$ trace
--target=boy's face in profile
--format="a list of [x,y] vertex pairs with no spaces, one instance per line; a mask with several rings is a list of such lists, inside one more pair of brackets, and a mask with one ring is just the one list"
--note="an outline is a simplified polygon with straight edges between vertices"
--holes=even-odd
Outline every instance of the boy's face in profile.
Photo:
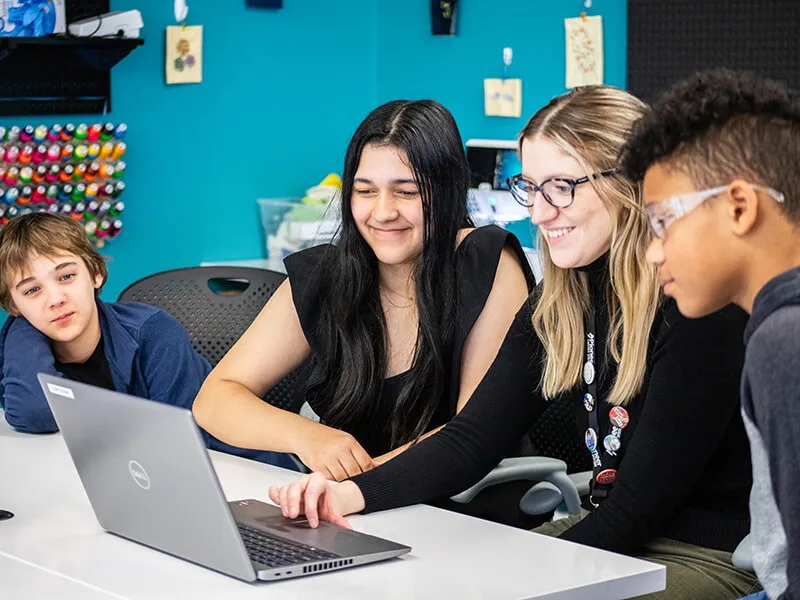
[[103,285],[102,275],[93,278],[83,260],[74,254],[64,252],[45,256],[30,255],[26,269],[13,275],[9,284],[12,300],[16,309],[15,316],[23,316],[37,329],[57,343],[67,344],[80,338],[98,316],[94,292]]
[[[726,202],[718,202],[716,197],[711,197],[676,220],[669,206],[651,209],[662,223],[668,223],[663,239],[654,235],[646,255],[647,260],[658,268],[658,279],[665,294],[675,299],[682,314],[691,318],[702,317],[721,309],[732,301],[735,289],[736,267],[730,251],[731,237],[727,228]],[[648,168],[644,178],[643,194],[646,207],[670,198],[699,191],[688,175],[676,169],[668,169],[659,163]]]

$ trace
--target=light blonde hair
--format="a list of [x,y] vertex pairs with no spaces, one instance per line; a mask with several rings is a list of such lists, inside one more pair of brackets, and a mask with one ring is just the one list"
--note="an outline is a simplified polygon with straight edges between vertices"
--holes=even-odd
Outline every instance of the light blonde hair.
[[[625,405],[641,391],[646,365],[650,330],[661,298],[655,269],[644,259],[650,236],[641,198],[640,185],[617,175],[593,179],[589,182],[612,217],[612,235],[605,300],[609,309],[608,349],[619,367],[608,401],[612,405]],[[557,97],[533,116],[520,134],[520,151],[523,140],[542,137],[552,141],[581,164],[587,174],[597,173],[615,168],[623,145],[628,137],[635,121],[645,113],[646,105],[623,90],[608,86],[586,86]],[[588,274],[572,269],[563,269],[554,265],[540,231],[537,240],[544,271],[532,320],[535,329],[547,352],[540,388],[546,398],[551,399],[575,386],[581,381],[584,358],[584,319],[590,307]]]
[[[63,252],[73,254],[83,260],[93,280],[100,274],[104,284],[108,275],[105,259],[93,248],[83,227],[77,221],[65,216],[47,213],[32,213],[11,219],[7,225],[0,231],[0,308],[12,314],[15,312],[10,289],[12,277],[27,269],[30,259],[35,256],[47,256]],[[100,294],[102,285],[96,291],[96,295]]]

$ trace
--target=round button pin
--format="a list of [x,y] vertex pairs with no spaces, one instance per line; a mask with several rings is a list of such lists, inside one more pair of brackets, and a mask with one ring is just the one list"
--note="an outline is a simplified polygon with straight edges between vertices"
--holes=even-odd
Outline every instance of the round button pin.
[[628,424],[630,419],[628,412],[623,408],[618,406],[612,408],[609,413],[609,416],[612,423],[621,429],[624,429]]
[[586,445],[590,452],[593,452],[596,448],[598,438],[597,434],[593,428],[587,428],[585,435],[585,441]]
[[616,469],[606,469],[597,474],[596,479],[597,483],[603,485],[608,485],[614,482],[616,478]]
[[586,385],[593,383],[595,376],[595,372],[594,365],[590,362],[585,362],[583,370],[583,374]]
[[614,456],[621,446],[621,441],[619,437],[612,435],[607,435],[603,441],[604,446],[606,450],[610,455]]
[[595,402],[594,398],[590,393],[586,393],[583,398],[584,408],[590,413],[594,408]]

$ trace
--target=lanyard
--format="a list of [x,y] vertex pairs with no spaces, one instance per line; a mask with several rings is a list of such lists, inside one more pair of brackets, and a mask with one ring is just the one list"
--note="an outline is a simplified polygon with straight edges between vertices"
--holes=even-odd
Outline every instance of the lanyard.
[[585,436],[585,442],[592,458],[593,474],[590,501],[594,507],[599,506],[599,502],[606,498],[616,478],[616,467],[619,459],[618,454],[621,447],[622,434],[629,421],[629,415],[623,407],[616,406],[611,409],[609,415],[612,424],[608,434],[600,441],[600,427],[598,418],[597,385],[596,377],[599,370],[595,368],[596,338],[595,310],[591,307],[587,320],[587,325],[583,376],[588,389],[583,400],[588,418],[588,426]]

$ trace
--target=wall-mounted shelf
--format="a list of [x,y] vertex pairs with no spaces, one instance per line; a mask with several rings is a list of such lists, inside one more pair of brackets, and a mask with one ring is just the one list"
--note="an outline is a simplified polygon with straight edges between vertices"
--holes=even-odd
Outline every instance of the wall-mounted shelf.
[[[101,113],[111,110],[111,84],[110,69],[144,41],[140,39],[108,38],[78,38],[57,35],[39,38],[0,38],[0,115],[41,115]],[[66,19],[68,23],[109,12],[109,0],[69,0],[66,4]]]
[[137,47],[145,42],[141,39],[109,38],[79,38],[60,36],[50,36],[41,38],[0,38],[0,115],[63,114],[100,113],[111,109],[110,69]]

